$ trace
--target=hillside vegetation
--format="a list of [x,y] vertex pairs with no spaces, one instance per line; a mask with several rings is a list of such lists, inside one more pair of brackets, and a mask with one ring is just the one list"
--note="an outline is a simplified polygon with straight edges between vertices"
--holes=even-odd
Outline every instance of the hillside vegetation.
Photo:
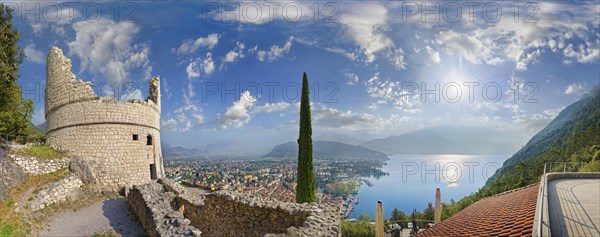
[[[600,87],[596,86],[589,94],[579,101],[567,107],[545,128],[537,134],[520,150],[507,160],[504,163],[479,191],[463,198],[457,202],[443,203],[443,218],[447,218],[465,208],[471,204],[485,197],[538,182],[544,171],[544,164],[551,162],[580,162],[580,164],[574,164],[566,166],[568,171],[600,172]],[[563,171],[565,166],[555,167]]]

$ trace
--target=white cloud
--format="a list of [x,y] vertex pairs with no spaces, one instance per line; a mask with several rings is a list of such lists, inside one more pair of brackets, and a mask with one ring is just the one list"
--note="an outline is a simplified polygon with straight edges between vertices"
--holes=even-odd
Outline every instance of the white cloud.
[[213,60],[212,57],[212,53],[208,52],[204,58],[197,58],[191,61],[186,68],[186,73],[188,77],[188,79],[191,79],[200,77],[202,71],[206,76],[207,76],[213,73],[215,69],[215,65]]
[[177,126],[178,124],[176,120],[172,118],[171,119],[164,121],[164,119],[161,123],[161,128],[169,130],[174,130]]
[[172,130],[180,132],[184,132],[188,131],[193,127],[191,122],[185,114],[180,113],[180,114],[177,115],[177,124],[183,124],[183,126],[174,128]]
[[514,92],[518,92],[518,94],[524,94],[526,90],[524,80],[521,78],[516,76],[515,73],[512,73],[509,80],[508,79],[508,84],[509,90],[506,91],[506,94],[510,96],[510,95],[514,96]]
[[211,49],[215,47],[218,43],[220,37],[216,32],[205,37],[200,37],[195,40],[189,39],[185,40],[177,49],[173,48],[171,51],[180,55],[185,54],[189,54],[194,53],[199,49],[202,47],[206,47],[207,49]]
[[[81,13],[77,9],[64,6],[58,4],[54,4],[58,2],[50,2],[49,5],[41,5],[44,11],[41,20],[39,19],[41,12],[38,14],[29,14],[24,11],[16,11],[17,14],[21,14],[26,13],[21,17],[25,17],[32,28],[34,33],[39,36],[42,31],[48,28],[54,33],[59,36],[62,37],[66,36],[66,27],[77,20],[81,19]],[[34,8],[34,6],[25,4],[23,7],[30,8]],[[51,5],[53,7],[48,7]]]
[[202,66],[205,74],[208,75],[212,74],[215,68],[214,62],[212,58],[212,55],[209,51],[206,56],[204,60],[202,62]]
[[339,130],[344,130],[348,132],[362,132],[374,134],[376,133],[382,135],[394,133],[406,130],[406,123],[410,119],[407,117],[399,116],[394,114],[388,117],[382,117],[376,116],[366,113],[359,113],[351,111],[344,111],[333,108],[320,107],[312,109],[313,124],[318,127]]
[[548,116],[550,117],[548,118],[554,119],[564,108],[563,106],[562,108],[552,109],[548,109],[544,110],[544,113]]
[[[190,95],[188,91],[188,94],[184,94],[183,99],[183,105],[174,111],[176,117],[176,121],[172,118],[167,121],[171,124],[173,124],[170,130],[181,132],[188,131],[194,127],[198,127],[203,125],[205,121],[204,117],[201,113],[202,109],[198,106],[195,103],[191,98],[195,95]],[[188,119],[190,115],[194,119],[192,120]],[[179,123],[183,126],[178,127]]]
[[234,102],[232,106],[228,107],[224,115],[218,117],[218,122],[217,126],[219,129],[232,128],[239,128],[250,121],[251,117],[249,110],[254,106],[256,102],[256,98],[251,95],[249,91],[244,91],[241,95],[239,100]]
[[353,61],[357,59],[357,55],[353,52],[350,52],[346,50],[336,47],[325,47],[324,49],[327,51],[342,55],[343,56]]
[[200,114],[192,114],[192,116],[196,121],[197,126],[204,124],[204,117]]
[[274,45],[269,49],[271,50],[267,51],[261,50],[257,52],[257,59],[262,62],[263,61],[267,60],[268,61],[272,61],[279,58],[283,56],[290,51],[294,37],[292,35],[286,42],[283,46]]
[[571,83],[573,84],[569,84],[565,89],[565,93],[564,91],[565,94],[583,95],[586,91],[586,87],[584,84],[580,83]]
[[308,40],[303,38],[295,37],[294,40],[299,43],[309,46],[314,47],[321,48],[329,52],[330,52],[341,55],[353,61],[357,60],[357,56],[355,52],[352,52],[338,47],[334,47],[322,46],[315,40]]
[[163,86],[163,95],[165,95],[167,99],[169,99],[173,96],[172,95],[171,87],[169,87],[167,79],[163,77],[162,79],[161,77],[161,83]]
[[354,40],[361,48],[366,58],[366,62],[374,62],[376,52],[394,45],[393,41],[381,32],[386,25],[386,21],[388,10],[383,6],[377,3],[372,2],[370,3],[365,3],[355,4],[346,12],[341,13],[339,20],[342,24],[346,25],[349,29],[349,33]]
[[404,52],[402,48],[391,48],[391,49],[387,51],[386,56],[387,58],[390,62],[398,71],[402,70],[406,68],[406,64],[404,60]]
[[441,62],[441,60],[440,55],[438,51],[436,51],[429,46],[425,46],[427,47],[425,48],[429,57],[433,63],[438,64],[442,63]]
[[201,108],[195,104],[195,102],[191,99],[195,96],[195,92],[193,92],[193,87],[191,88],[188,87],[188,90],[186,94],[184,94],[183,99],[183,105],[174,111],[178,114],[183,114],[188,111],[190,111],[194,113],[198,113],[201,112]]
[[492,53],[491,48],[487,47],[479,38],[473,35],[459,33],[452,30],[448,30],[446,31],[441,31],[436,34],[435,42],[439,45],[441,45],[447,54],[460,56],[464,58],[468,61],[475,64],[485,63],[492,64],[496,64],[502,61]]
[[107,85],[114,86],[122,85],[130,80],[129,76],[132,69],[141,68],[145,73],[144,77],[151,74],[152,69],[149,65],[149,61],[148,56],[150,51],[147,45],[142,43],[134,44],[133,39],[141,29],[132,22],[115,22],[111,20],[102,18],[96,22],[86,21],[81,21],[72,25],[76,35],[74,41],[68,42],[69,54],[80,57],[81,70],[86,70],[90,72],[103,77]]
[[27,60],[32,62],[35,63],[43,64],[45,62],[45,58],[43,53],[35,48],[36,47],[34,43],[30,43],[25,47],[24,51]]
[[[187,81],[187,86],[184,90],[183,96],[182,105],[174,111],[178,121],[178,124],[182,124],[183,126],[172,130],[181,132],[188,131],[195,126],[198,127],[204,124],[205,120],[203,115],[201,114],[202,110],[196,103],[193,99],[196,93],[195,93],[193,84],[194,78],[198,78],[200,75],[200,71],[202,67],[202,59],[198,57],[198,59],[191,61],[186,68],[186,72],[188,76]],[[194,125],[191,120],[187,117],[191,116],[195,121]]]
[[200,73],[197,61],[191,61],[186,68],[186,71],[188,79],[192,78],[196,78],[200,77]]
[[140,89],[136,89],[130,88],[127,90],[121,95],[120,100],[125,101],[133,99],[142,100],[143,100],[142,93]]
[[[263,24],[277,20],[284,20],[291,23],[303,20],[313,19],[311,14],[305,14],[308,12],[312,12],[314,7],[312,4],[305,4],[300,1],[278,1],[245,1],[235,5],[235,7],[219,8],[220,11],[210,14],[216,21],[226,21],[247,24],[253,24],[258,25]],[[207,15],[200,15],[199,17],[206,19]]]
[[279,102],[275,103],[267,103],[261,106],[258,106],[254,108],[253,112],[256,113],[268,113],[285,110],[290,107],[290,104],[286,102]]
[[597,42],[595,46],[589,42],[584,43],[586,44],[581,44],[577,47],[574,48],[573,44],[569,44],[563,51],[564,56],[576,59],[580,63],[589,63],[597,61],[600,56],[600,49]]
[[377,108],[377,104],[391,104],[398,109],[408,112],[412,113],[421,111],[417,107],[417,99],[419,96],[419,92],[417,91],[412,92],[405,90],[400,82],[394,81],[387,79],[384,80],[379,78],[379,73],[377,73],[366,82],[367,87],[367,91],[368,95],[378,100],[370,108]]
[[39,23],[32,23],[31,26],[33,30],[34,34],[39,35],[43,29],[44,30],[46,27],[46,25]]
[[238,42],[236,42],[236,47],[227,53],[223,59],[223,63],[232,63],[236,61],[237,59],[241,59],[245,57],[244,51],[245,47],[246,47],[244,43]]
[[348,79],[346,84],[350,85],[354,85],[359,81],[359,77],[356,74],[352,73],[346,73],[344,74],[347,78]]
[[534,113],[535,114],[519,114],[513,115],[513,121],[519,126],[526,131],[531,132],[538,132],[550,123],[554,117],[546,115]]
[[[529,64],[537,63],[540,56],[547,48],[556,53],[562,50],[565,57],[573,59],[580,63],[587,63],[596,61],[600,56],[599,41],[589,42],[589,33],[594,33],[596,26],[588,23],[597,22],[600,18],[596,7],[589,4],[539,3],[539,11],[536,15],[539,22],[533,23],[516,22],[511,18],[501,18],[496,24],[471,24],[464,28],[464,32],[456,28],[439,32],[434,42],[441,46],[445,54],[461,56],[470,62],[476,64],[484,63],[493,65],[509,61],[514,61],[516,70],[526,70]],[[565,46],[567,40],[577,41],[582,40],[586,43],[570,47]],[[570,64],[573,60],[563,60]]]
[[447,182],[447,183],[446,187],[451,188],[458,188],[460,187],[460,183],[456,182]]

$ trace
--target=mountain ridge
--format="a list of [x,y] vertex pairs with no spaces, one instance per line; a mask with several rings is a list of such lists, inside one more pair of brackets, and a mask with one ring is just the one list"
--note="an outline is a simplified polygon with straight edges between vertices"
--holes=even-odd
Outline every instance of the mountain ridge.
[[[313,141],[313,155],[315,159],[347,160],[354,159],[370,159],[384,161],[389,159],[386,154],[366,148],[365,147],[332,141]],[[298,144],[295,142],[288,142],[274,146],[272,150],[261,157],[265,158],[269,158],[292,159],[296,158],[298,153]]]
[[361,146],[388,154],[456,154],[509,154],[518,149],[522,143],[517,139],[510,139],[512,135],[506,132],[491,128],[478,126],[439,126],[435,127],[429,127],[406,133],[381,139],[375,139],[359,144]]

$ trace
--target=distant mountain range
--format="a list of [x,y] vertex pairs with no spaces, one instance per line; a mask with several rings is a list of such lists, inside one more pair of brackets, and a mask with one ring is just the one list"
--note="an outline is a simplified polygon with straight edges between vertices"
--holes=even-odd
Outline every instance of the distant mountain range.
[[[376,151],[360,146],[331,141],[313,141],[313,159],[349,160],[353,159],[376,160],[384,161],[388,159],[387,155],[381,152]],[[298,151],[298,145],[295,141],[274,146],[270,152],[262,156],[264,158],[297,159]]]
[[162,149],[162,153],[165,160],[192,160],[196,159],[217,160],[251,160],[262,159],[260,155],[249,153],[220,154],[210,152],[209,150],[201,148],[187,148],[179,146],[172,146],[168,143],[162,142],[161,145]]
[[46,122],[44,122],[38,125],[34,125],[35,129],[36,128],[43,133],[47,132],[46,131]]
[[367,148],[383,152],[389,155],[394,154],[507,154],[518,150],[523,142],[521,139],[515,139],[514,135],[507,132],[485,127],[451,126],[439,126],[426,128],[396,136],[392,136],[382,139],[377,139],[365,142],[359,145]]
[[203,157],[209,153],[205,150],[197,148],[186,148],[178,146],[172,146],[168,144],[163,142],[161,145],[163,157],[166,159],[184,159],[205,158]]

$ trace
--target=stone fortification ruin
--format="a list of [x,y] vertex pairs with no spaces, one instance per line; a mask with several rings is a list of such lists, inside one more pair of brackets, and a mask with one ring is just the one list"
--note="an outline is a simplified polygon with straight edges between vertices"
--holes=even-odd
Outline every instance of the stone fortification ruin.
[[219,191],[207,194],[195,194],[178,184],[166,179],[159,179],[158,182],[152,182],[142,185],[135,185],[131,190],[128,196],[129,204],[149,236],[153,237],[166,236],[192,236],[229,237],[233,236],[260,237],[341,237],[341,223],[338,208],[332,204],[324,204],[308,203],[300,204],[276,201],[269,198],[261,198],[247,194],[229,191]]
[[[31,209],[42,209],[49,205],[77,198],[70,194],[77,194],[82,186],[89,190],[106,191],[124,191],[130,206],[149,236],[207,236],[222,237],[237,236],[260,237],[301,237],[311,236],[341,237],[339,208],[331,204],[300,204],[283,202],[230,191],[221,191],[213,193],[196,193],[165,178],[160,144],[160,91],[158,78],[150,78],[149,95],[146,101],[138,100],[118,101],[112,97],[97,97],[91,83],[77,80],[71,70],[71,62],[59,48],[52,47],[47,57],[46,108],[46,128],[47,144],[71,157],[56,162],[46,163],[26,158],[12,158],[29,173],[36,175],[63,169],[68,165],[72,175],[49,186],[32,200]],[[44,165],[53,166],[43,169],[39,167]]]
[[63,54],[62,50],[56,47],[52,47],[47,57],[46,73],[45,102],[45,109],[47,144],[71,156],[81,157],[82,161],[79,170],[85,173],[84,182],[93,189],[102,190],[118,190],[138,184],[148,183],[151,179],[157,179],[164,176],[160,137],[160,83],[158,77],[150,79],[148,99],[144,101],[140,100],[119,101],[112,97],[98,97],[92,88],[92,83],[77,80],[71,70],[71,61]]

